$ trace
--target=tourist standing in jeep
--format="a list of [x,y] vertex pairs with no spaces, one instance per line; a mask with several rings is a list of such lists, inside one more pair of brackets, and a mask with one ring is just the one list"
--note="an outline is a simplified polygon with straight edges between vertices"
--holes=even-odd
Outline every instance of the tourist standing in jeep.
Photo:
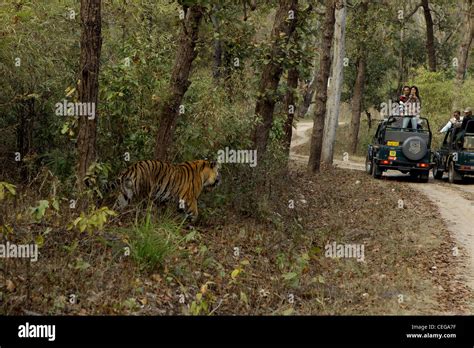
[[[404,86],[402,89],[402,93],[399,98],[399,107],[397,111],[396,115],[404,115],[405,105],[409,97],[410,93],[410,87],[408,86]],[[394,115],[393,113],[390,115]]]
[[410,90],[410,94],[407,101],[404,104],[404,111],[403,115],[404,115],[403,121],[402,128],[407,128],[411,120],[411,125],[412,129],[418,129],[418,121],[420,116],[421,108],[421,100],[417,86],[412,86]]

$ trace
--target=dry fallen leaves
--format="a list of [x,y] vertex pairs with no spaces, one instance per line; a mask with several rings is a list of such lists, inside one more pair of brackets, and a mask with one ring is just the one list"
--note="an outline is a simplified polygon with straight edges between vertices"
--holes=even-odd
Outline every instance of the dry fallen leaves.
[[9,279],[7,279],[6,282],[6,287],[9,292],[13,292],[14,291],[16,287],[14,283]]

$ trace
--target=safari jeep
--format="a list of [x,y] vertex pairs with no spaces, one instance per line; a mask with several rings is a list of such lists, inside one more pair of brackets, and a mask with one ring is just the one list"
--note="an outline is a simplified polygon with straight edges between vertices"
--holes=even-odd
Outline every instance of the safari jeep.
[[450,183],[461,181],[467,175],[474,175],[474,120],[467,122],[465,135],[460,134],[463,130],[460,128],[452,128],[447,132],[442,145],[441,148],[433,153],[433,175],[435,179],[442,179],[444,172],[448,172],[448,179]]
[[432,166],[431,157],[431,146],[432,134],[430,129],[428,120],[425,118],[419,118],[418,129],[411,129],[411,122],[407,129],[402,127],[403,120],[403,116],[391,116],[380,123],[379,124],[371,145],[369,145],[366,160],[366,171],[375,178],[380,178],[385,170],[397,170],[403,173],[409,173],[413,178],[417,178],[422,182],[427,182],[429,178],[429,171]]

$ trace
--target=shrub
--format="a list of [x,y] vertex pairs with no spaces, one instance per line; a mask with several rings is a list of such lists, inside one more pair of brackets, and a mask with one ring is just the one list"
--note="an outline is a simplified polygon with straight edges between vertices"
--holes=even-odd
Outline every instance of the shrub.
[[129,243],[132,257],[142,270],[152,270],[158,266],[162,265],[166,257],[172,254],[176,249],[178,245],[182,240],[179,233],[183,223],[178,223],[166,212],[160,216],[160,222],[153,221],[151,211],[149,208],[144,218],[140,221],[136,221],[133,227],[126,230],[129,236]]

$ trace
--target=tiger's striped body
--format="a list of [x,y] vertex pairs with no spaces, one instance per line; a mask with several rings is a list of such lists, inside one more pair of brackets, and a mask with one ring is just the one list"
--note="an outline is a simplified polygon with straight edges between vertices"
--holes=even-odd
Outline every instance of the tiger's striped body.
[[204,187],[209,186],[214,186],[220,182],[220,176],[217,163],[204,160],[199,160],[177,164],[172,164],[154,160],[146,160],[137,162],[125,170],[118,178],[118,185],[120,190],[116,205],[117,203],[121,210],[130,203],[133,198],[146,198],[153,201],[162,202],[172,199],[176,199],[180,201],[180,206],[194,222],[198,215],[197,201]]

